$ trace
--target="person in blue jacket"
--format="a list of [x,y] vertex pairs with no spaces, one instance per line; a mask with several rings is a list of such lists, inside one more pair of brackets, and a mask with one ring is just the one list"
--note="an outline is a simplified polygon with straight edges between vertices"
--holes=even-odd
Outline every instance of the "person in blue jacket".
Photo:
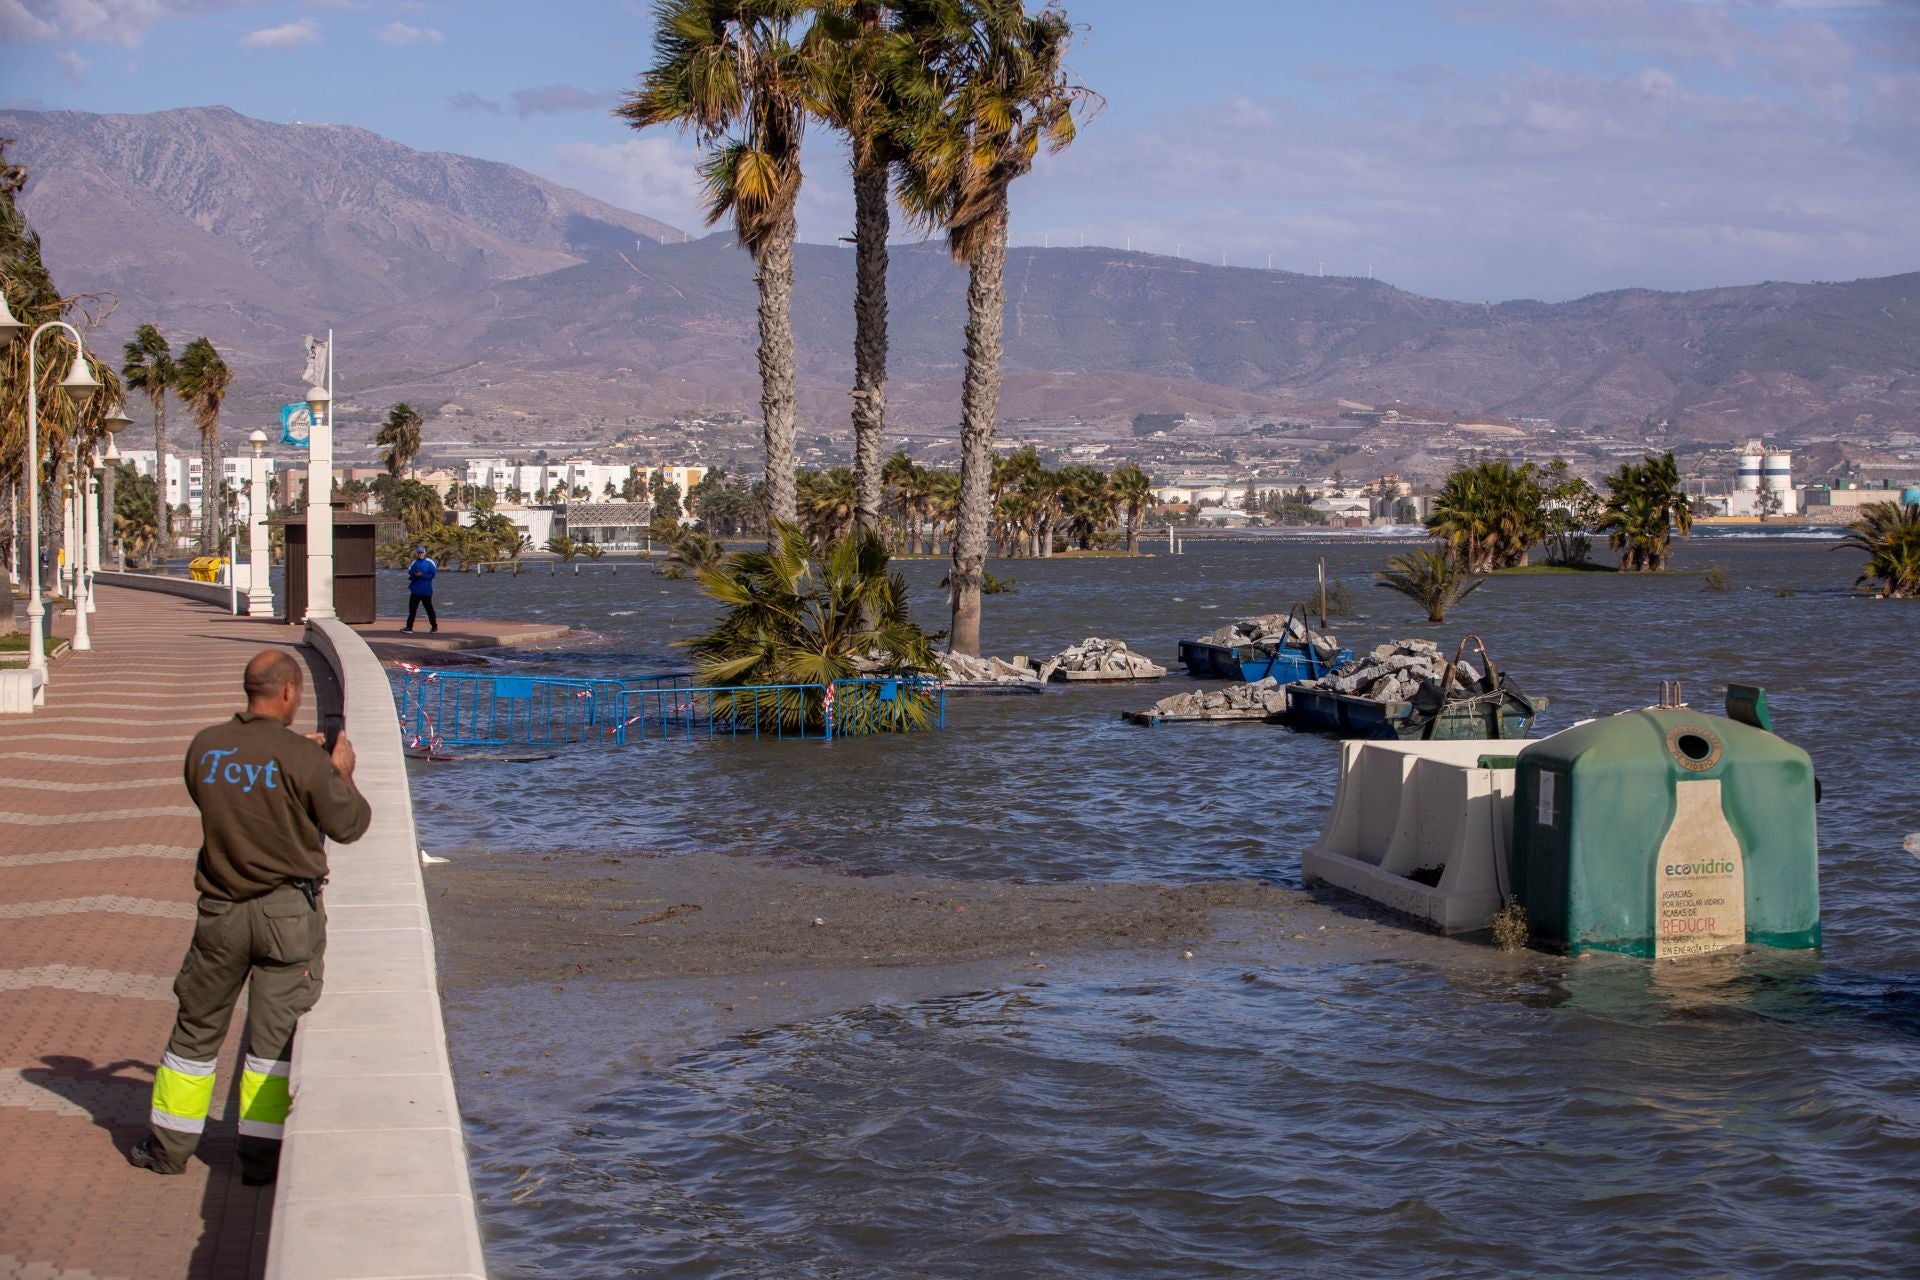
[[423,604],[433,633],[438,631],[437,617],[433,601],[433,585],[437,570],[437,563],[428,556],[426,546],[416,546],[416,559],[408,567],[409,589],[409,607],[406,625],[401,629],[406,632],[412,632],[418,612]]

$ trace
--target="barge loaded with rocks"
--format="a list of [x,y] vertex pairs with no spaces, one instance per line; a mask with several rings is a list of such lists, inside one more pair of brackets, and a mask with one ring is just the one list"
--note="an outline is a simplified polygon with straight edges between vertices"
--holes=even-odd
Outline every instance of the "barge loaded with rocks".
[[1197,640],[1180,641],[1177,656],[1192,677],[1204,679],[1226,679],[1250,684],[1270,678],[1281,684],[1323,676],[1354,657],[1350,651],[1340,648],[1335,636],[1314,633],[1297,609],[1294,613],[1261,615],[1237,620]]
[[[1389,642],[1317,679],[1283,685],[1271,678],[1221,688],[1190,691],[1162,699],[1147,710],[1123,712],[1123,718],[1135,724],[1265,722],[1347,738],[1421,740],[1523,739],[1547,700],[1527,698],[1496,668],[1477,637],[1469,636],[1449,663],[1436,643],[1420,638]],[[1465,659],[1467,642],[1474,644],[1480,667]]]
[[[1498,671],[1480,638],[1464,636],[1451,661],[1445,660],[1438,644],[1419,638],[1385,643],[1318,679],[1288,685],[1285,723],[1296,729],[1335,734],[1343,738],[1425,740],[1517,739],[1526,737],[1538,712],[1548,706],[1547,699],[1528,697]],[[1470,641],[1481,662],[1477,668],[1465,655]]]

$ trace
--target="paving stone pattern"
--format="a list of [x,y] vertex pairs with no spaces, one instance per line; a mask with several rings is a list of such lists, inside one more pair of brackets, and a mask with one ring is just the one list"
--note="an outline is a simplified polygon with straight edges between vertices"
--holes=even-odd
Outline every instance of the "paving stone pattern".
[[252,654],[269,645],[287,648],[310,670],[304,730],[312,729],[315,656],[289,641],[299,633],[271,622],[232,617],[196,601],[104,586],[91,622],[95,648],[54,662],[45,706],[30,715],[0,717],[0,1150],[0,1280],[81,1280],[257,1277],[264,1268],[274,1189],[242,1188],[235,1159],[235,1058],[245,1017],[239,1010],[220,1060],[215,1116],[187,1174],[165,1178],[126,1165],[124,1151],[144,1133],[151,1077],[173,1019],[171,983],[191,934],[197,817],[181,782],[181,760],[192,733],[241,707],[241,671]]

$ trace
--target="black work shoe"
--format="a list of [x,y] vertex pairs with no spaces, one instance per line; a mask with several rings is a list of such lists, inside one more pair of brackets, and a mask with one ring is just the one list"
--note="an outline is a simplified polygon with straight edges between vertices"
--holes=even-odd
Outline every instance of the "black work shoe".
[[401,633],[412,633],[413,628],[409,627],[404,627],[400,629]]
[[162,1164],[160,1154],[155,1150],[150,1137],[138,1142],[128,1153],[128,1163],[135,1167],[148,1170],[160,1175],[177,1175],[184,1173],[184,1168],[167,1168]]
[[256,1172],[243,1170],[241,1180],[243,1187],[261,1187],[273,1185],[276,1181],[276,1172]]

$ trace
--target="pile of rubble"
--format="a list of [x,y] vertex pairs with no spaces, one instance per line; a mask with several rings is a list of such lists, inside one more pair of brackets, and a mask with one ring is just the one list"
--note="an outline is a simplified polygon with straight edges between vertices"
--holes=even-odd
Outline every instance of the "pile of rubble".
[[[1281,614],[1270,614],[1240,619],[1200,638],[1201,643],[1230,647],[1253,644],[1306,649],[1310,634],[1303,618]],[[1322,658],[1330,661],[1340,651],[1337,638],[1329,634],[1311,634],[1311,645]]]
[[1089,638],[1080,643],[1063,649],[1041,664],[1041,678],[1074,681],[1117,681],[1160,678],[1167,674],[1166,668],[1156,664],[1146,657],[1130,650],[1124,641]]
[[993,657],[975,658],[964,654],[940,653],[939,658],[942,678],[951,686],[966,687],[1039,686],[1045,679],[1028,658],[1020,655],[1010,660]]
[[1260,719],[1285,711],[1287,705],[1285,689],[1274,678],[1268,677],[1257,682],[1182,693],[1160,700],[1147,713],[1136,713],[1128,718],[1140,720],[1192,721]]
[[[1434,641],[1416,638],[1386,643],[1342,665],[1326,676],[1302,683],[1307,686],[1383,702],[1409,700],[1424,685],[1439,686],[1448,660]],[[1455,685],[1471,689],[1480,679],[1480,670],[1463,660],[1455,672]]]

